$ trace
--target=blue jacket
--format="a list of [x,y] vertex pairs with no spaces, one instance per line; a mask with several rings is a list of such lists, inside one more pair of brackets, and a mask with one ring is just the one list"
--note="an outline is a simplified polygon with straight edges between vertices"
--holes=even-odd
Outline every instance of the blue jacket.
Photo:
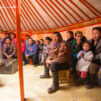
[[36,54],[37,54],[37,48],[36,44],[33,44],[32,46],[28,44],[28,45],[26,46],[25,55],[29,55],[30,56]]

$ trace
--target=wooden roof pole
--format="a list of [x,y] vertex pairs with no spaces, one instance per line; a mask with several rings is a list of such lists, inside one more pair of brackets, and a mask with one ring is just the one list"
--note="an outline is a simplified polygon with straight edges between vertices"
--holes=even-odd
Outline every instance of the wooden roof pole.
[[19,73],[19,79],[20,87],[20,91],[21,101],[24,101],[24,91],[23,78],[23,71],[22,58],[21,45],[21,38],[20,34],[21,36],[20,29],[20,20],[19,7],[19,0],[16,0],[16,29],[17,41],[17,45],[18,59]]

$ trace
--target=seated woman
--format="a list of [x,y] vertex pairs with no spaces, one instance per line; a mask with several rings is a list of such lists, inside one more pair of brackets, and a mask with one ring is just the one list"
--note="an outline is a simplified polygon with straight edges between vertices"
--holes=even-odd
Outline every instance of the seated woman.
[[51,46],[50,44],[51,49],[49,53],[49,55],[46,61],[47,65],[48,68],[49,66],[52,72],[53,82],[52,86],[48,89],[48,93],[51,93],[49,94],[56,92],[59,88],[58,72],[60,70],[64,70],[69,68],[69,65],[71,65],[71,59],[72,53],[68,46],[66,44],[62,39],[62,37],[60,33],[58,32],[54,32],[53,35],[52,41]]
[[23,39],[21,39],[21,44],[22,52],[22,56],[24,63],[25,66],[27,63],[26,59],[25,58],[25,47],[26,49],[25,43]]
[[12,43],[10,38],[8,36],[5,40],[5,43],[3,47],[3,58],[6,59],[17,58],[16,49],[15,45]]
[[52,40],[50,37],[45,37],[44,45],[44,49],[42,54],[44,55],[44,61],[43,59],[44,69],[44,74],[42,75],[40,75],[41,80],[42,79],[51,77],[50,76],[49,72],[49,68],[47,68],[46,64],[46,60],[48,56],[48,54],[50,50],[49,46]]
[[33,65],[37,65],[37,47],[35,43],[33,45],[33,40],[34,39],[30,38],[28,40],[28,45],[26,47],[25,53],[25,57],[27,61],[28,64],[30,59],[31,57],[32,59],[32,61]]
[[81,31],[77,31],[75,34],[75,39],[73,41],[72,49],[73,53],[73,57],[72,70],[73,68],[72,73],[75,73],[76,69],[77,59],[77,54],[82,50],[82,46],[85,40],[83,38],[83,33]]
[[87,86],[85,86],[89,89],[93,88],[94,87],[96,74],[98,71],[101,65],[101,27],[95,27],[94,29],[93,27],[92,34],[92,39],[90,40],[92,47],[92,49],[94,56],[92,63],[90,65],[88,70],[89,74],[89,81]]
[[44,44],[44,40],[42,39],[40,39],[40,43],[38,49],[39,47],[38,54],[38,63],[41,64],[42,64],[41,61],[42,55]]

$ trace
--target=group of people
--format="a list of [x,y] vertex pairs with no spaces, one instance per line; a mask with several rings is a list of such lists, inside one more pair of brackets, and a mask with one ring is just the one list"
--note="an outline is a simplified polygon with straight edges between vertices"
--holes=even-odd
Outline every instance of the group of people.
[[[32,58],[32,62],[34,66],[40,65],[42,64],[41,60],[41,56],[44,48],[44,40],[42,39],[36,41],[32,39],[29,35],[24,36],[26,37],[26,38],[25,42],[22,38],[21,41],[22,56],[24,62],[24,66],[25,65],[29,64],[30,60],[30,58]],[[10,33],[6,33],[5,35],[5,39],[4,37],[1,43],[2,44],[3,56],[4,59],[17,59],[17,42],[16,37],[14,33],[8,34]]]
[[[86,88],[90,89],[94,87],[95,86],[95,82],[98,72],[101,77],[101,27],[94,27],[92,30],[92,38],[91,40],[87,40],[87,39],[84,35],[83,37],[83,33],[80,31],[75,32],[75,37],[73,31],[67,31],[66,36],[67,34],[67,39],[65,42],[59,32],[54,32],[52,36],[52,38],[46,36],[44,40],[42,39],[36,41],[27,35],[26,34],[26,39],[25,43],[23,39],[22,38],[21,43],[23,60],[25,65],[29,63],[30,59],[31,58],[32,58],[32,62],[34,66],[42,64],[44,65],[44,74],[39,76],[41,79],[46,78],[50,78],[49,70],[51,70],[52,74],[53,83],[51,87],[48,89],[48,93],[51,93],[49,94],[56,92],[59,88],[59,82],[58,71],[61,70],[65,70],[70,69],[70,73],[73,74],[71,73],[75,74],[75,84],[76,86],[80,86],[82,84],[86,81]],[[6,35],[2,42],[3,56],[6,59],[13,58],[17,58],[17,48],[16,50],[17,43],[16,38],[14,34],[8,35],[10,34],[6,34]]]

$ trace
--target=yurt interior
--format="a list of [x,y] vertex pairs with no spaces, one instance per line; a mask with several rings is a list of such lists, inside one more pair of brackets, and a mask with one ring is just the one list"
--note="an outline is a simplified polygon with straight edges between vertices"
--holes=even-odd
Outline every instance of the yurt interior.
[[0,101],[101,101],[101,0],[0,0]]

